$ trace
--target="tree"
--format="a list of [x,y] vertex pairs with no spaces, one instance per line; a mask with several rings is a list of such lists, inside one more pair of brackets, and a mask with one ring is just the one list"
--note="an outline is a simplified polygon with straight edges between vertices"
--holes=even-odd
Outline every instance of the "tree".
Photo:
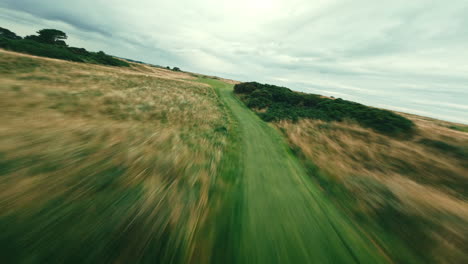
[[36,35],[29,35],[27,36],[23,39],[28,40],[32,40],[37,42],[41,42],[41,39]]
[[2,37],[10,39],[21,39],[21,37],[16,35],[15,33],[5,28],[0,27],[0,37]]
[[182,70],[180,68],[176,67],[175,67],[171,70],[179,72]]
[[[36,32],[39,34],[37,40],[44,43],[57,45],[66,46],[65,40],[67,39],[67,34],[59,30],[53,29],[43,29]],[[31,39],[36,40],[33,36]]]

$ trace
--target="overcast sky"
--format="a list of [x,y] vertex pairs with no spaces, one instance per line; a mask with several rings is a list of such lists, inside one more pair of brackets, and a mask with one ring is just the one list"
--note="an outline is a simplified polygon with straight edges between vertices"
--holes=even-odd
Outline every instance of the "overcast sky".
[[286,86],[297,90],[344,98],[370,105],[424,115],[457,122],[468,123],[468,0],[435,1],[427,0],[397,0],[387,1],[365,0],[182,0],[82,0],[78,1],[58,0],[0,0],[0,26],[5,27],[23,36],[44,28],[55,28],[68,32],[70,45],[82,47],[92,50],[101,50],[111,54],[161,65],[178,66],[184,70],[216,75],[243,81],[253,80]]

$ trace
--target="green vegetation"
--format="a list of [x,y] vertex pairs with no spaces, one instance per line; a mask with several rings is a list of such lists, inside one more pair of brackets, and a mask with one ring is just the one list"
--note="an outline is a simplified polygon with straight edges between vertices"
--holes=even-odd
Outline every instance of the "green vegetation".
[[458,146],[453,145],[443,141],[430,139],[426,138],[422,138],[424,139],[419,140],[419,143],[432,148],[446,155],[453,155],[461,159],[468,159],[468,147]]
[[314,261],[325,263],[385,263],[370,243],[339,213],[307,178],[300,165],[287,149],[281,136],[242,104],[232,93],[232,85],[210,78],[194,79],[192,75],[141,65],[134,65],[130,68],[99,67],[91,64],[73,64],[0,52],[0,60],[4,67],[0,73],[0,100],[2,129],[0,135],[0,254],[7,263],[287,263],[307,263]]
[[[369,177],[353,176],[345,184],[334,175],[330,175],[316,165],[303,154],[299,148],[293,146],[292,150],[297,156],[305,167],[310,178],[319,185],[326,195],[338,206],[344,211],[376,242],[378,246],[382,248],[386,254],[398,263],[427,263],[431,257],[429,255],[419,254],[431,248],[426,242],[431,241],[430,236],[426,231],[428,229],[427,225],[422,218],[402,212],[402,201],[391,192],[387,186]],[[417,239],[418,243],[411,243],[409,242]]]
[[411,121],[406,118],[389,111],[370,107],[357,103],[341,99],[331,99],[322,97],[318,95],[298,93],[287,88],[253,82],[236,84],[234,88],[235,93],[240,94],[242,99],[248,107],[259,110],[266,109],[266,111],[260,111],[258,114],[263,120],[268,121],[291,120],[296,121],[302,118],[306,118],[317,119],[327,121],[340,121],[348,119],[353,120],[365,127],[371,128],[379,132],[391,135],[396,135],[411,132],[414,125]]
[[410,138],[389,137],[358,125],[353,122],[327,122],[319,120],[305,119],[297,122],[285,121],[273,123],[288,139],[293,152],[301,161],[311,179],[317,183],[330,199],[361,227],[394,263],[465,263],[468,259],[464,249],[468,241],[466,225],[468,224],[468,208],[465,202],[468,196],[467,165],[468,136],[445,128],[445,124],[437,125],[439,121],[419,120],[413,117],[418,128]]
[[385,259],[363,235],[335,208],[331,205],[329,200],[309,178],[296,158],[289,152],[284,140],[277,131],[262,121],[239,101],[232,92],[232,86],[221,81],[209,78],[200,78],[199,81],[218,87],[221,99],[228,106],[238,123],[241,135],[242,167],[242,181],[239,190],[241,196],[241,207],[232,207],[230,215],[236,220],[239,229],[233,232],[234,237],[226,238],[219,243],[227,243],[230,248],[234,247],[236,253],[234,263],[386,263]]
[[[220,106],[225,111],[225,115],[228,127],[221,126],[214,129],[218,133],[226,134],[229,139],[229,144],[226,148],[221,164],[219,172],[218,184],[213,189],[210,207],[214,208],[213,213],[208,219],[207,228],[202,234],[205,238],[208,237],[213,238],[213,244],[211,248],[212,256],[211,263],[240,263],[239,248],[241,241],[242,222],[244,197],[243,196],[244,181],[243,172],[244,164],[242,156],[244,150],[242,137],[240,123],[234,116],[229,106],[224,99],[224,92],[232,90],[232,85],[204,76],[202,77],[194,74],[190,74],[198,80],[198,82],[210,85],[214,88],[217,94]],[[202,261],[198,263],[207,263],[207,261]]]
[[38,35],[30,35],[25,37],[25,39],[34,40],[34,41],[46,44],[63,46],[67,46],[66,42],[64,41],[68,38],[66,34],[62,31],[54,29],[44,29],[37,31]]
[[212,226],[206,226],[208,217],[216,215],[215,208],[220,208],[219,201],[210,199],[215,193],[218,197],[227,192],[223,177],[216,177],[225,166],[224,153],[231,151],[231,123],[214,89],[196,82],[180,80],[182,74],[143,65],[121,68],[54,61],[0,51],[0,145],[0,263],[205,263],[212,253],[209,249],[213,244],[209,236],[203,236]]
[[463,132],[467,132],[468,134],[468,126],[454,125],[450,126],[449,127],[449,128],[455,130]]
[[0,27],[0,38],[17,39],[21,39],[21,37],[17,35],[13,32],[5,28]]
[[68,47],[64,40],[67,39],[67,35],[62,31],[51,29],[45,29],[38,31],[38,35],[34,35],[28,36],[23,39],[7,29],[0,28],[0,47],[7,50],[40,56],[78,62],[82,62],[114,66],[128,66],[130,65],[126,62],[108,55],[101,51],[97,52],[90,52],[83,48]]
[[[436,127],[426,122],[424,126],[411,116],[411,121],[388,111],[372,108],[340,99],[333,100],[315,95],[298,93],[282,87],[252,83],[232,85],[232,81],[162,68],[132,63],[130,67],[103,67],[91,64],[69,63],[0,51],[0,186],[0,255],[5,263],[328,263],[467,263],[465,248],[467,243],[466,170],[468,135],[447,128],[450,124]],[[51,30],[40,31],[38,36],[22,39],[11,31],[0,29],[0,43],[16,41],[36,47],[82,52],[61,42],[68,38],[64,32]],[[412,132],[411,137],[387,137]],[[414,120],[419,129],[412,130]]]

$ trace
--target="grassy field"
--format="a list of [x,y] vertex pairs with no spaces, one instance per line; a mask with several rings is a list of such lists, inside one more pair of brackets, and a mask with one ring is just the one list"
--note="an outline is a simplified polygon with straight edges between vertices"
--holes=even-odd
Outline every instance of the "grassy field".
[[129,67],[113,67],[64,61],[19,54],[0,50],[0,255],[3,263],[337,263],[467,263],[466,247],[468,234],[467,177],[468,134],[463,132],[466,126],[399,113],[417,125],[412,135],[404,138],[387,136],[349,121],[333,122],[306,119],[297,122],[283,121],[268,124],[247,108],[233,93],[235,81],[162,69],[132,62]]
[[234,252],[233,258],[224,258],[223,263],[380,263],[387,263],[385,256],[379,252],[368,238],[331,204],[329,198],[308,178],[305,170],[289,150],[281,135],[251,111],[233,94],[232,85],[212,79],[201,79],[219,89],[221,98],[232,112],[238,124],[241,141],[242,164],[241,181],[237,189],[237,205],[229,213],[237,224],[233,229],[238,232],[221,242],[229,245],[230,252]]
[[414,122],[417,128],[413,137],[405,139],[391,138],[362,127],[352,122],[324,122],[315,120],[303,120],[296,123],[284,121],[274,124],[289,140],[291,148],[302,160],[312,178],[321,185],[325,192],[365,230],[396,263],[467,263],[466,245],[468,244],[468,192],[468,133],[453,130],[456,124],[411,115],[403,114]]
[[231,91],[234,82],[174,72],[135,63],[129,68],[116,68],[39,58],[2,51],[0,57],[3,66],[0,73],[1,82],[0,176],[0,254],[7,263],[290,263],[317,261],[328,263],[385,262],[384,257],[373,249],[373,245],[338,212],[307,177],[302,167],[288,150],[282,136],[239,102]]
[[202,262],[210,257],[212,244],[205,228],[208,216],[216,214],[216,207],[209,198],[214,191],[221,192],[227,185],[222,178],[217,177],[222,169],[223,156],[230,143],[231,121],[215,90],[206,85],[191,81],[190,75],[135,64],[128,68],[117,68],[68,62],[0,51],[0,173],[0,253],[3,263],[151,263]]
[[[335,204],[348,214],[387,256],[398,263],[468,263],[466,250],[468,231],[468,141],[467,126],[413,115],[369,107],[340,99],[333,99],[315,95],[295,92],[285,87],[250,82],[234,85],[234,92],[242,102],[265,121],[272,122],[288,140],[291,150],[301,160],[309,175]],[[254,134],[245,136],[255,138]],[[257,138],[254,142],[262,141]]]

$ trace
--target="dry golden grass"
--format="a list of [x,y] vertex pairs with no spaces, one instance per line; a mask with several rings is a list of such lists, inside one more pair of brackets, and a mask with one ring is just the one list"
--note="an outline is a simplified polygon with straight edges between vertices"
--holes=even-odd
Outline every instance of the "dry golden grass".
[[[382,135],[349,122],[326,122],[314,120],[304,120],[294,123],[283,121],[275,124],[287,137],[292,147],[297,150],[306,162],[313,162],[320,170],[321,175],[332,185],[324,188],[334,189],[337,185],[340,190],[331,195],[340,196],[340,192],[348,192],[349,196],[336,199],[339,204],[356,215],[372,218],[387,232],[407,232],[399,236],[419,255],[426,255],[425,260],[437,263],[461,263],[467,260],[466,247],[468,235],[468,202],[467,198],[468,170],[467,152],[468,146],[468,133],[452,130],[449,123],[410,115],[405,115],[416,123],[418,128],[414,136],[408,139],[398,139]],[[391,251],[385,243],[393,243],[380,238],[382,245],[387,251]],[[393,224],[385,224],[384,221],[393,221]],[[419,241],[422,236],[429,241]]]
[[[112,262],[131,263],[148,261],[144,256],[156,247],[160,251],[151,253],[153,261],[173,259],[187,260],[193,252],[195,234],[204,223],[209,212],[210,193],[228,140],[225,131],[231,129],[214,90],[210,87],[190,81],[193,76],[133,63],[131,68],[118,68],[76,63],[0,51],[0,167],[0,225],[9,227],[10,231],[0,239],[0,244],[7,243],[6,239],[26,257],[35,257],[40,261],[51,257],[49,251],[64,252],[54,253],[66,258],[70,255],[62,246],[59,238],[76,240],[75,247],[83,248],[94,239],[100,239],[98,248],[79,251],[84,255],[95,254],[89,258],[107,256]],[[10,260],[17,261],[17,253]],[[55,231],[46,227],[55,226]],[[16,222],[8,219],[22,219]]]

